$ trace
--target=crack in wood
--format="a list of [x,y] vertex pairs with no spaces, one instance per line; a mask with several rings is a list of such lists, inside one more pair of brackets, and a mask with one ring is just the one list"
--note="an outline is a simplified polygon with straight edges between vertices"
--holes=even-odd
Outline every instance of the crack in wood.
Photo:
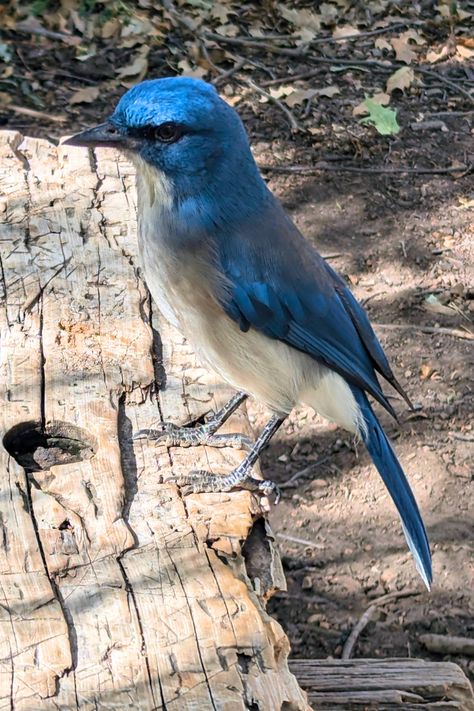
[[185,599],[194,633],[199,660],[205,680],[209,695],[209,698],[212,704],[213,711],[219,711],[211,686],[210,681],[203,657],[200,643],[199,634],[195,619],[194,614],[182,577],[170,551],[168,551],[169,557],[181,586]]
[[153,702],[156,708],[160,708],[164,711],[167,710],[162,687],[161,680],[159,676],[157,678],[160,694],[161,702],[161,707],[157,706],[154,690],[153,680],[151,672],[143,626],[139,608],[133,587],[129,580],[128,576],[122,561],[123,555],[117,558],[117,562],[119,566],[124,582],[126,591],[131,601],[136,618],[140,636],[141,639],[142,651],[146,667],[148,683]]
[[63,670],[63,674],[74,670],[77,664],[77,636],[73,620],[58,586],[54,578],[49,571],[45,552],[39,531],[38,522],[35,514],[32,497],[32,484],[28,472],[25,471],[26,485],[26,495],[28,507],[28,511],[32,522],[38,549],[44,567],[44,571],[50,583],[53,594],[60,606],[68,629],[68,637],[71,659],[71,665]]

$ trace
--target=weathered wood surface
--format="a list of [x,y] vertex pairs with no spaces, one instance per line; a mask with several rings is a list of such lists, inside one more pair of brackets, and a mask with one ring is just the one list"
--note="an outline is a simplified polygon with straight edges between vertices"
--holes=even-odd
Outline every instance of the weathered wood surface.
[[309,700],[313,707],[319,711],[393,711],[398,708],[407,711],[474,711],[474,698],[471,685],[459,666],[453,663],[429,662],[417,659],[399,658],[367,659],[343,661],[297,660],[290,661],[290,667],[301,685],[308,693]]
[[[83,149],[59,147],[11,132],[0,133],[1,226],[0,231],[0,436],[0,537],[0,709],[16,710],[122,709],[188,711],[259,709],[271,711],[308,709],[306,699],[287,666],[288,642],[280,626],[265,613],[263,599],[284,584],[280,563],[257,502],[246,492],[182,496],[174,484],[163,482],[171,473],[206,465],[216,471],[230,469],[243,454],[227,450],[169,449],[130,439],[133,432],[165,420],[183,423],[204,415],[223,401],[230,393],[199,366],[187,344],[159,319],[137,270],[134,210],[134,180],[131,167],[114,153],[98,150],[94,159]],[[230,429],[244,430],[248,423],[242,414],[229,423]]]

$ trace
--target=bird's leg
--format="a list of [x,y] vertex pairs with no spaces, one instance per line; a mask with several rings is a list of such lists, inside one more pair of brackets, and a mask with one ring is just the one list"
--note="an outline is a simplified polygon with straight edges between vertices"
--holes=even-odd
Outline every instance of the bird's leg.
[[187,475],[169,478],[181,486],[184,494],[188,493],[213,492],[223,492],[238,488],[242,488],[259,492],[267,496],[274,494],[277,503],[280,495],[277,485],[271,481],[258,479],[252,476],[252,469],[264,449],[283,422],[285,418],[280,415],[273,415],[263,430],[244,460],[228,475],[218,475],[202,470],[194,471]]
[[161,430],[143,429],[134,434],[134,439],[149,439],[166,446],[182,446],[186,447],[204,445],[218,447],[251,448],[252,444],[251,440],[243,435],[233,433],[218,435],[214,434],[247,398],[247,393],[238,392],[229,401],[204,424],[191,427],[184,426],[180,427],[170,423],[164,423]]

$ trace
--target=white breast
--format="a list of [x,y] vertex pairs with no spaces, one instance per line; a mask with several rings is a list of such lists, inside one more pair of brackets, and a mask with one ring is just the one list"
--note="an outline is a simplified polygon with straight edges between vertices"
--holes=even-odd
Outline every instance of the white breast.
[[138,225],[138,237],[141,260],[146,282],[155,302],[166,319],[175,326],[179,328],[179,322],[175,310],[170,302],[170,281],[173,277],[169,254],[167,254],[162,243],[164,236],[161,232],[160,227],[165,212],[171,209],[172,203],[172,192],[170,183],[163,173],[155,169],[137,156],[133,156],[137,171]]
[[139,218],[139,242],[146,282],[154,299],[165,318],[184,334],[206,362],[227,381],[238,389],[246,391],[275,412],[289,413],[297,403],[307,403],[328,419],[353,432],[360,431],[361,421],[359,410],[351,391],[344,379],[304,354],[277,340],[271,339],[252,328],[245,334],[225,312],[215,296],[226,288],[224,277],[217,272],[204,248],[201,252],[194,250],[189,254],[184,250],[177,252],[163,231],[168,223],[164,216],[172,209],[172,192],[170,183],[163,174],[137,158],[137,183]]

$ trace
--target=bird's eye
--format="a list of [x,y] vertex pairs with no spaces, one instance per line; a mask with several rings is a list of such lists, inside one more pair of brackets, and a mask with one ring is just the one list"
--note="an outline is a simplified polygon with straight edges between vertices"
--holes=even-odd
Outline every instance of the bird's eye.
[[178,140],[182,136],[183,132],[181,127],[177,124],[173,122],[167,122],[157,126],[154,130],[154,137],[158,140],[164,143],[172,143]]

